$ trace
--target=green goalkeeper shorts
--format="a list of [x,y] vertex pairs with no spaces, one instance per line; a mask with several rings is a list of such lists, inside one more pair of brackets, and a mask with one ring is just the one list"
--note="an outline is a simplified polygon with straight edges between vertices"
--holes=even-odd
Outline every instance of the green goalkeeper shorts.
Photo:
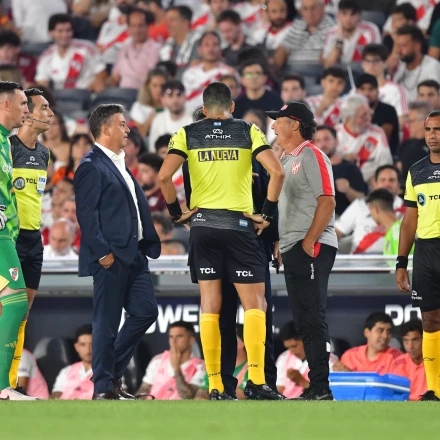
[[7,285],[10,289],[17,290],[22,290],[26,288],[25,282],[24,280],[20,262],[16,250],[15,243],[8,237],[0,237],[0,291],[4,289]]

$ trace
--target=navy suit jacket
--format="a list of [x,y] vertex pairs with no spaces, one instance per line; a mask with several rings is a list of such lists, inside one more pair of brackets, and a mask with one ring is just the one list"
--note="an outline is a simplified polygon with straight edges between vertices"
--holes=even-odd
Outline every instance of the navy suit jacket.
[[84,157],[74,176],[74,180],[77,216],[81,231],[81,239],[79,259],[79,276],[91,276],[100,268],[98,260],[111,252],[127,266],[134,261],[139,248],[143,254],[155,259],[160,256],[161,248],[160,242],[152,221],[147,198],[131,172],[127,169],[133,180],[136,192],[140,216],[143,228],[143,239],[138,241],[138,222],[135,204],[125,180],[113,162],[96,144],[91,151]]

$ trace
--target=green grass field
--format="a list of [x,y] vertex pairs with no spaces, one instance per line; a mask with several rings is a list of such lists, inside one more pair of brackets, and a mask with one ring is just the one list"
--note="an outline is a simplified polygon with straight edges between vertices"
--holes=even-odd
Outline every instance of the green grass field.
[[43,440],[56,439],[65,440],[112,439],[177,440],[221,440],[265,439],[272,440],[285,439],[312,440],[316,439],[331,440],[402,440],[407,439],[440,438],[440,406],[434,402],[280,402],[201,402],[197,401],[173,402],[156,401],[126,402],[45,401],[39,402],[0,402],[0,440]]

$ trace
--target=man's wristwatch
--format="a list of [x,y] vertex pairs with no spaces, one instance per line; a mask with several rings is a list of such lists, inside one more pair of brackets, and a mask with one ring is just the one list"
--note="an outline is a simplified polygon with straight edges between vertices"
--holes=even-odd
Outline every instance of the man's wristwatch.
[[270,222],[268,223],[272,222],[273,218],[274,217],[271,217],[263,213],[260,214],[260,215],[263,219],[264,220]]

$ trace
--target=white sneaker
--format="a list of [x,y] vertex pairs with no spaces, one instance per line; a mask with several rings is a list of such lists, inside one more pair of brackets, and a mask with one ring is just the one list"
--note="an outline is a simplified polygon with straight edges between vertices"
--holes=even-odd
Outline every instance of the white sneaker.
[[0,400],[15,400],[32,401],[39,400],[38,398],[32,397],[21,393],[10,387],[3,389],[0,393]]

